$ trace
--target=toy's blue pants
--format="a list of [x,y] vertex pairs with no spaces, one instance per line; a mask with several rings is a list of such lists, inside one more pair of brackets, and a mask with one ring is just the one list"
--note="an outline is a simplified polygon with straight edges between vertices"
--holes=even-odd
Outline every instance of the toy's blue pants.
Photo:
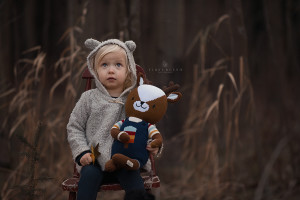
[[119,182],[122,187],[126,193],[133,191],[145,191],[143,181],[140,175],[140,170],[134,171],[128,171],[124,169],[119,170],[111,173],[103,171],[97,162],[95,165],[88,165],[83,167],[80,174],[80,179],[78,185],[77,200],[96,200],[99,188],[102,184],[109,183],[114,183]]

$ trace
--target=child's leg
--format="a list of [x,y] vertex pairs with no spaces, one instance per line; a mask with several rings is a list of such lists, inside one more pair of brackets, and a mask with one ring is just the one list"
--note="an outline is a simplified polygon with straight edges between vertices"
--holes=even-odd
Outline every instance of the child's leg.
[[131,170],[121,169],[117,171],[116,172],[117,176],[122,187],[125,191],[126,192],[124,200],[137,200],[135,199],[144,200],[153,200],[155,199],[153,195],[147,193],[144,187],[144,183],[139,170]]
[[86,199],[96,200],[97,195],[98,191],[103,179],[103,172],[100,167],[101,166],[95,165],[88,165],[83,167],[80,173],[80,179],[78,185],[78,187],[77,200],[88,200]]
[[131,170],[121,169],[117,171],[116,170],[116,174],[121,186],[125,191],[126,192],[134,190],[145,190],[144,187],[144,183],[139,170]]

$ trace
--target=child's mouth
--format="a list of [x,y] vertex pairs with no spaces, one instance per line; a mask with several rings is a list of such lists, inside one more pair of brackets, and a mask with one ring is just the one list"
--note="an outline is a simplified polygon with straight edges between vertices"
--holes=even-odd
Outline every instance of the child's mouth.
[[106,80],[112,81],[117,79],[114,79],[116,78],[111,77]]

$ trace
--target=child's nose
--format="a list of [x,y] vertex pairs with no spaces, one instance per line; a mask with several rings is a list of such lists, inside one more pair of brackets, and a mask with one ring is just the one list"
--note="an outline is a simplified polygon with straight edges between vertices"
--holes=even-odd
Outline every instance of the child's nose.
[[112,65],[110,65],[108,69],[109,73],[114,73],[114,66]]

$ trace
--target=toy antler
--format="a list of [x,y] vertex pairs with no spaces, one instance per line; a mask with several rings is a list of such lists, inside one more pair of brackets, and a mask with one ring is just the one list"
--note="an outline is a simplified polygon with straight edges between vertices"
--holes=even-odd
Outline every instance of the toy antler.
[[180,86],[178,84],[174,84],[174,83],[175,82],[171,81],[170,80],[168,88],[167,86],[165,86],[163,88],[163,90],[167,96],[171,93],[177,90],[177,88],[178,90]]
[[181,100],[182,94],[179,92],[174,92],[181,87],[177,84],[174,84],[174,82],[170,81],[168,87],[164,86],[163,89],[163,90],[165,93],[167,97],[167,101],[171,103],[173,103],[179,101],[180,98]]

